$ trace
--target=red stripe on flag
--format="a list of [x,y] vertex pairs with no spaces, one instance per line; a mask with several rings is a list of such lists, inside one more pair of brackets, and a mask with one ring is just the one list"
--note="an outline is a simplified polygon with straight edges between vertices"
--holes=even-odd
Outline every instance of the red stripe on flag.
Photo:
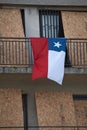
[[46,38],[30,38],[33,51],[34,59],[34,64],[32,74],[32,78],[33,80],[39,78],[47,77],[48,67],[48,39]]

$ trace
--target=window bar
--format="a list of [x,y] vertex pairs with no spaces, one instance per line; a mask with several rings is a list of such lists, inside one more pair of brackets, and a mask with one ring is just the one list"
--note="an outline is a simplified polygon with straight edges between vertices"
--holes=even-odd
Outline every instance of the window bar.
[[57,11],[54,12],[56,12],[55,17],[55,37],[57,37],[57,29],[56,31],[57,25],[57,20],[56,22],[57,15]]
[[40,10],[40,18],[41,22],[40,26],[41,32],[41,37],[44,36],[44,31],[42,30],[46,29],[44,27],[44,13],[43,15],[42,10]]
[[56,20],[56,37],[59,37],[59,19],[58,21],[59,18],[59,14],[58,16],[59,13],[57,11]]
[[47,34],[48,36],[47,37],[49,38],[49,10],[47,10]]
[[56,29],[57,33],[57,37],[59,37],[59,12],[57,12],[58,14],[56,20],[57,18],[57,28]]
[[42,35],[44,37],[46,37],[46,32],[45,28],[46,30],[45,23],[45,15],[44,11],[41,10],[41,18],[42,22],[41,20],[42,28],[41,26],[42,31],[41,29]]
[[41,13],[40,9],[38,10],[39,14],[39,26],[40,32],[40,36],[42,36],[41,27],[41,22],[42,24],[41,19]]
[[48,23],[49,27],[48,25],[49,33],[49,39],[50,37],[50,16],[51,12],[49,11],[48,19]]
[[52,34],[54,38],[54,11],[52,17],[53,18],[52,23],[53,21],[52,25],[53,24],[52,26],[53,28],[52,32],[53,30],[53,34]]
[[52,31],[50,30],[52,30],[51,26],[52,28],[51,24],[52,26],[51,19],[51,13],[50,11],[49,18],[49,27],[50,37],[52,37]]
[[56,18],[57,14],[55,9],[55,31],[54,29],[55,33],[55,39],[56,37]]
[[44,25],[45,23],[45,37],[47,37],[47,17],[48,16],[44,15],[45,21]]
[[53,12],[51,15],[52,27],[52,37],[54,37],[53,30]]
[[41,29],[42,33],[42,36],[46,37],[46,33],[45,20],[45,15],[43,11],[41,10],[42,24],[41,22],[42,26],[42,31]]
[[54,9],[53,17],[53,21],[54,33],[54,39],[55,37],[55,19],[56,13],[55,15],[55,11]]

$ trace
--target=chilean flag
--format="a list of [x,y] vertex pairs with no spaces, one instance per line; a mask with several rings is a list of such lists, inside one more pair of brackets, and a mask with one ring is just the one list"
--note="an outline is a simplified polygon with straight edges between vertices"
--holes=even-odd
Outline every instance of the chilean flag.
[[65,60],[66,44],[66,38],[30,38],[32,48],[33,52],[34,60],[34,64],[32,74],[32,80],[39,78],[47,78],[52,80],[55,81],[61,85],[63,80],[64,74],[64,66]]

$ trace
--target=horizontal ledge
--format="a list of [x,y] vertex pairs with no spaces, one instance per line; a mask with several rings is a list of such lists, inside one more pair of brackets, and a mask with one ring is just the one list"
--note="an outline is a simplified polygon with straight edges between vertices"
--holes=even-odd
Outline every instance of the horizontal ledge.
[[65,74],[87,74],[87,68],[65,68]]
[[[32,67],[0,67],[0,73],[23,73],[21,74],[26,73],[32,73]],[[83,69],[84,68],[65,68],[65,74],[87,74],[87,68]]]

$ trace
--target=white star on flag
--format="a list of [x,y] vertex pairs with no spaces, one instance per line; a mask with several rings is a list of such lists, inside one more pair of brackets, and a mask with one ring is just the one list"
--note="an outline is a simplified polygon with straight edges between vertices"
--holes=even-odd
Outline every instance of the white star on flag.
[[55,45],[53,46],[60,48],[58,47],[63,46],[58,42],[54,42]]

